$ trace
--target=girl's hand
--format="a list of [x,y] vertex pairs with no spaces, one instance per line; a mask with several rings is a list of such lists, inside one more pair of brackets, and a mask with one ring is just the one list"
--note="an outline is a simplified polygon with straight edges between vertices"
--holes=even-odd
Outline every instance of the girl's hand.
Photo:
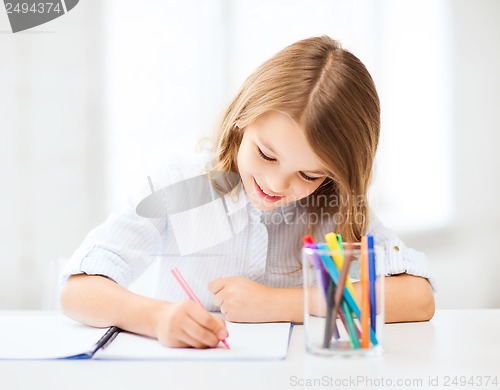
[[217,279],[209,283],[208,288],[215,295],[213,301],[215,305],[220,307],[221,312],[225,316],[227,320],[234,322],[265,322],[280,321],[278,312],[281,304],[279,297],[279,289],[272,288],[244,277],[237,276]]
[[219,341],[228,337],[228,334],[224,320],[215,316],[207,311],[196,303],[190,300],[186,300],[176,303],[169,303],[167,307],[163,307],[158,311],[156,321],[156,336],[159,342],[164,345],[170,347],[188,347],[201,348],[216,347]]

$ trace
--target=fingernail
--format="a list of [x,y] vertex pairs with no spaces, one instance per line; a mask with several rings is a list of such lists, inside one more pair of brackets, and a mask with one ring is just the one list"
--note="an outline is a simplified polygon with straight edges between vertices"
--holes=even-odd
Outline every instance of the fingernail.
[[223,330],[219,330],[221,331],[218,331],[217,336],[220,339],[224,339],[228,337],[228,335],[227,331]]

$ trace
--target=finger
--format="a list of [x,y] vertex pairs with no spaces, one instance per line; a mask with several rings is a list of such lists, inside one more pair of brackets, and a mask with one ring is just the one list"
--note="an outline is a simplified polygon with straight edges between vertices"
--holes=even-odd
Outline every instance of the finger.
[[208,284],[208,289],[211,293],[216,294],[223,289],[226,281],[226,278],[219,278],[212,281]]
[[172,348],[184,348],[188,347],[199,348],[207,348],[202,344],[197,340],[196,340],[183,330],[180,333],[165,342],[161,342],[166,346]]
[[192,308],[192,311],[187,313],[187,316],[184,318],[182,326],[179,330],[177,337],[178,342],[190,347],[199,348],[207,348],[210,344],[210,343],[214,344],[218,342],[217,338],[213,335],[202,334],[205,332],[209,333],[201,323],[194,319],[191,313],[195,312],[198,310],[204,310],[197,305],[196,308]]
[[200,349],[205,349],[209,347],[206,343],[202,342],[199,340],[194,336],[192,336],[191,331],[186,330],[185,329],[179,337],[179,341],[182,345],[184,347],[190,347]]
[[229,333],[228,333],[225,320],[223,318],[212,315],[213,321],[214,322],[210,322],[209,326],[209,330],[215,334],[218,338],[220,340],[222,340],[228,337],[229,337]]
[[230,318],[228,316],[228,310],[227,310],[223,307],[221,307],[221,314],[222,314],[224,319],[230,321]]
[[223,305],[224,302],[223,297],[224,294],[222,293],[217,293],[219,294],[215,294],[213,300],[214,305],[219,307]]
[[162,331],[157,337],[160,343],[166,346],[175,348],[193,346],[202,346],[193,342],[193,338],[187,336],[185,331],[186,327],[193,326],[194,323],[189,312],[204,311],[201,307],[191,300],[183,300],[185,301],[176,302],[169,306],[169,312],[167,315],[167,319],[162,325]]
[[185,339],[190,345],[196,348],[216,347],[220,341],[220,337],[211,330],[204,325],[197,322],[193,319],[184,327]]
[[[187,337],[183,340],[190,343],[189,345],[197,347],[210,346],[216,346],[219,340],[225,339],[228,335],[225,322],[222,318],[217,317],[208,312],[207,310],[191,301],[187,300],[182,302],[183,306],[187,306],[190,308],[186,311],[187,317],[183,320],[185,321],[182,328],[189,337]],[[203,330],[211,334],[211,336],[207,336],[207,333],[199,333]],[[193,344],[193,340],[196,340],[199,344]],[[206,340],[209,340],[207,344]]]
[[224,319],[218,317],[210,313],[203,309],[203,312],[193,311],[190,313],[194,321],[201,325],[208,331],[215,335],[219,340],[228,337],[228,333]]

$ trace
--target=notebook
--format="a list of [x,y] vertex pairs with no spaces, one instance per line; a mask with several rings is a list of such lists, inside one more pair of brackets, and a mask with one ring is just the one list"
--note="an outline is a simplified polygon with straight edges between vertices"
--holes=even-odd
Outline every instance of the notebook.
[[[220,342],[219,347],[201,350],[190,348],[167,348],[154,339],[122,331],[103,349],[99,349],[94,355],[84,357],[100,360],[280,360],[286,358],[291,328],[291,323],[238,324],[227,322],[229,336],[227,341],[232,349],[226,350]],[[65,317],[60,312],[31,311],[23,312],[8,311],[0,313],[0,360],[31,360],[64,359],[79,356],[92,349],[97,342],[106,333],[107,329],[88,327]]]

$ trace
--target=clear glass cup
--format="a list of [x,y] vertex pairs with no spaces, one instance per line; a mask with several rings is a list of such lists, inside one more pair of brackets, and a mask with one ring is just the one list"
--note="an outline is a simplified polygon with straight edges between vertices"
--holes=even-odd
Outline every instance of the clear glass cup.
[[[377,246],[370,250],[366,250],[363,257],[360,243],[349,244],[344,242],[340,249],[332,251],[326,244],[318,244],[314,247],[304,247],[302,251],[304,286],[304,325],[306,349],[309,353],[327,356],[369,356],[378,355],[383,352],[384,300],[384,251]],[[366,268],[361,264],[365,260]],[[344,285],[343,289],[336,286]]]

